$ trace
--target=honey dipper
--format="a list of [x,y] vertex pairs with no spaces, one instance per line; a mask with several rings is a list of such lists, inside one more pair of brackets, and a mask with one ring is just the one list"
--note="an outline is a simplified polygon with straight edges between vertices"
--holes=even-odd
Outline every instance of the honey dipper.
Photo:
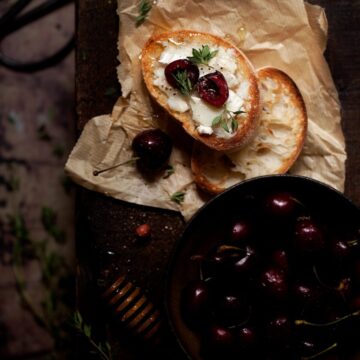
[[140,288],[135,286],[122,275],[117,278],[112,285],[107,288],[102,295],[107,304],[112,310],[118,320],[127,328],[137,335],[146,340],[154,339],[154,337],[158,332],[161,326],[161,322],[160,313],[142,292]]

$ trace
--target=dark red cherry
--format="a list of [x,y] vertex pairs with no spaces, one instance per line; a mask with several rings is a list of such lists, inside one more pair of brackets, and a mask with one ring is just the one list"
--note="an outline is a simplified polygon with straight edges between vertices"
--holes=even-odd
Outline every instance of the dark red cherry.
[[212,348],[219,349],[225,349],[233,345],[234,341],[234,337],[232,333],[228,328],[216,325],[212,325],[214,326],[211,326],[208,332],[208,338],[209,344]]
[[288,256],[285,250],[279,250],[281,249],[277,250],[276,250],[272,253],[271,258],[273,265],[284,271],[287,271],[288,269],[289,264],[288,261]]
[[270,268],[262,273],[260,281],[262,287],[268,295],[273,296],[277,298],[282,298],[287,295],[288,287],[286,277],[282,271],[274,268]]
[[333,257],[338,260],[342,260],[348,257],[349,256],[351,251],[350,247],[346,241],[338,240],[333,242],[332,242],[330,246],[330,250]]
[[166,133],[159,129],[148,129],[150,130],[145,130],[136,135],[132,142],[132,148],[134,152],[139,158],[138,163],[141,168],[152,170],[156,170],[161,168],[165,165],[169,158],[172,150],[172,140]]
[[298,344],[300,354],[304,356],[306,355],[307,356],[315,354],[317,352],[317,348],[316,344],[313,339],[308,338],[304,338],[306,339],[302,339]]
[[245,326],[235,330],[235,338],[236,340],[242,348],[247,349],[251,348],[255,346],[257,342],[257,338],[256,331],[253,327],[249,326]]
[[215,71],[215,72],[205,75],[199,78],[197,86],[198,91],[200,98],[211,105],[217,107],[221,107],[227,100],[229,96],[229,91],[227,83],[223,75],[219,71]]
[[300,203],[294,196],[289,193],[285,192],[280,192],[278,193],[271,194],[265,198],[265,204],[264,204],[266,212],[269,215],[281,218],[293,216],[296,212],[298,208]]
[[303,252],[309,253],[313,253],[317,252],[321,250],[325,247],[325,241],[324,236],[320,228],[312,219],[308,218],[299,218],[295,224],[294,237],[294,242],[296,250]]
[[359,284],[360,284],[360,260],[358,260],[358,262],[357,260],[353,266],[353,274],[354,272],[353,276],[355,281]]
[[213,249],[204,263],[204,268],[207,275],[214,276],[218,276],[226,273],[229,267],[237,256],[237,253],[231,252],[232,251],[217,252],[217,248]]
[[360,295],[355,296],[353,299],[350,300],[350,307],[352,311],[355,311],[360,310]]
[[179,85],[175,78],[179,71],[186,71],[188,79],[190,80],[192,87],[196,84],[199,78],[199,70],[197,66],[189,60],[185,59],[180,59],[175,61],[174,61],[169,64],[165,67],[165,76],[168,83],[173,87],[179,89]]
[[320,297],[321,296],[318,288],[313,285],[308,284],[304,283],[298,283],[294,285],[293,290],[295,296],[295,300],[301,304],[306,303],[313,303],[317,301]]
[[207,285],[205,281],[201,280],[196,280],[191,282],[183,289],[181,301],[182,308],[185,319],[188,324],[195,327],[200,326],[205,321],[208,314],[209,296],[209,290]]
[[234,222],[231,228],[230,234],[229,238],[231,243],[237,244],[240,245],[245,242],[249,239],[252,233],[252,226],[249,221],[242,219],[241,219]]
[[279,315],[274,318],[271,319],[267,325],[267,332],[268,338],[272,341],[279,342],[283,342],[289,339],[291,335],[292,325],[291,327],[291,322],[287,316],[285,315]]
[[256,263],[256,251],[253,247],[249,246],[246,246],[246,252],[242,254],[240,254],[240,257],[235,260],[231,268],[234,273],[238,275],[243,275],[247,274],[252,271],[255,267]]
[[226,326],[238,325],[249,317],[249,307],[245,299],[237,295],[230,293],[225,293],[224,295],[220,296],[216,304],[215,309],[216,317],[219,323]]

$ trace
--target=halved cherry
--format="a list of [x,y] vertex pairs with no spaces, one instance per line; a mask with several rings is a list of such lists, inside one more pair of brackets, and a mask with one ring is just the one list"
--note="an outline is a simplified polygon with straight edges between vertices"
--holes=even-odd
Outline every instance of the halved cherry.
[[168,83],[173,87],[179,89],[179,85],[175,78],[176,74],[180,71],[186,71],[188,78],[193,86],[196,84],[199,78],[199,70],[197,66],[189,60],[185,59],[179,59],[168,64],[165,68],[165,76]]
[[207,74],[201,77],[198,81],[197,87],[200,98],[201,98],[208,103],[216,107],[221,107],[227,100],[229,96],[229,91],[227,83],[224,77],[221,72],[215,70],[215,72]]

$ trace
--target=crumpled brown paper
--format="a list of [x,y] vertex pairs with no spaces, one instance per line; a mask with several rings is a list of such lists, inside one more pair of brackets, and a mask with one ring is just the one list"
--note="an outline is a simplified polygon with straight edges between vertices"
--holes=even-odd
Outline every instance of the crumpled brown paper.
[[[177,124],[152,103],[142,80],[139,59],[142,47],[152,34],[170,30],[187,29],[209,32],[228,39],[243,50],[256,68],[267,66],[277,67],[291,76],[297,84],[305,100],[309,121],[308,134],[302,153],[289,173],[309,176],[329,184],[342,191],[344,186],[346,153],[340,122],[340,106],[336,89],[323,54],[327,38],[327,21],[324,11],[321,7],[305,3],[301,0],[256,0],[248,1],[228,0],[212,2],[204,0],[156,0],[147,19],[141,26],[135,27],[135,20],[138,14],[138,3],[130,0],[118,0],[118,12],[120,19],[119,42],[119,59],[118,76],[124,96],[118,100],[111,115],[104,115],[91,119],[85,127],[66,164],[66,170],[73,180],[85,187],[122,200],[140,204],[181,211],[185,218],[189,218],[208,198],[196,189],[190,169],[190,151],[192,141]],[[174,168],[174,173],[167,178],[163,172],[154,178],[144,178],[133,164],[124,165],[98,176],[93,175],[94,169],[102,169],[127,160],[133,156],[130,146],[132,138],[143,129],[156,126],[165,129],[175,141],[175,146],[169,162]],[[171,195],[178,191],[185,192],[184,202],[179,204],[171,200]]]

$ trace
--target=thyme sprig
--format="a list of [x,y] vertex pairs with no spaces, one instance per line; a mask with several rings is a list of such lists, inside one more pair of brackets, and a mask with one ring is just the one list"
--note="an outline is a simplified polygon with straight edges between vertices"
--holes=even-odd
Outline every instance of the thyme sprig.
[[85,336],[91,346],[96,350],[103,360],[110,360],[112,359],[111,348],[110,344],[107,342],[103,342],[105,343],[100,342],[98,343],[93,340],[92,334],[92,330],[91,326],[85,323],[80,312],[76,311],[73,318],[74,322],[74,326],[79,332]]
[[246,112],[241,110],[235,111],[230,111],[226,108],[222,113],[214,118],[211,125],[212,127],[216,127],[218,126],[222,127],[225,131],[229,133],[233,133],[237,131],[238,127],[238,123],[235,117],[235,116]]
[[[73,299],[70,299],[69,294],[73,292],[72,283],[72,276],[64,258],[60,255],[48,249],[49,240],[37,241],[31,238],[22,213],[17,213],[8,217],[10,232],[13,238],[12,265],[15,281],[16,289],[22,305],[32,316],[38,325],[45,329],[54,340],[54,347],[52,354],[59,353],[65,353],[67,350],[63,348],[64,343],[72,342],[66,331],[67,321]],[[41,303],[35,302],[30,294],[27,282],[26,271],[25,267],[28,260],[36,261],[40,267],[43,297]]]
[[55,211],[51,208],[46,206],[43,206],[41,212],[41,218],[42,224],[46,232],[58,243],[64,243],[65,241],[65,234],[64,230],[60,229],[58,225],[57,224],[57,215]]
[[139,11],[139,15],[137,16],[135,21],[136,27],[139,27],[146,19],[149,13],[152,8],[152,6],[150,2],[146,0],[141,0],[138,7]]
[[175,170],[173,166],[172,165],[168,165],[165,170],[165,172],[163,178],[165,179],[169,178],[173,173],[174,175]]
[[176,191],[178,192],[173,193],[170,198],[170,199],[178,204],[181,204],[184,200],[185,196],[185,192],[180,191]]
[[191,92],[193,87],[187,72],[186,70],[180,70],[173,74],[173,76],[175,80],[178,85],[178,89],[180,90],[181,94],[185,96],[189,96],[190,92]]
[[202,45],[202,49],[192,49],[192,55],[191,57],[187,57],[190,61],[196,64],[203,64],[208,65],[209,61],[213,58],[215,57],[218,52],[218,50],[211,51],[208,45]]

